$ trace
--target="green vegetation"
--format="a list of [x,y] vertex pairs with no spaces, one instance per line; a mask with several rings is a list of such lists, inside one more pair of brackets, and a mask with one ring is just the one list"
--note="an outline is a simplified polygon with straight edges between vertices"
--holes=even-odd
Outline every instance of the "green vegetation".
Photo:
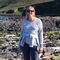
[[56,34],[54,35],[56,35],[60,34],[60,31],[49,31],[51,32],[46,32],[45,35],[47,36]]
[[0,8],[2,8],[6,6],[7,6],[12,3],[15,3],[19,0],[0,0]]
[[14,12],[15,15],[20,15],[22,13],[20,12],[19,12],[17,8],[16,8]]
[[[5,31],[4,33],[4,31],[0,31],[0,37],[4,37],[5,35],[9,34],[9,33]],[[19,37],[19,33],[16,33],[16,36]]]
[[55,56],[53,55],[52,59],[55,60],[60,60],[60,54],[59,56]]
[[53,42],[60,43],[59,34],[60,36],[60,31],[49,31],[51,32],[45,32],[44,35],[45,37],[46,35],[48,40],[49,38],[51,42]]
[[0,32],[0,38],[3,34],[3,32]]
[[[38,1],[35,0],[0,0],[0,7],[1,8],[0,11],[2,11],[3,10],[4,11],[5,10],[5,11],[10,9],[13,9],[17,7],[17,8],[22,6],[26,6],[27,4],[33,4],[33,3],[37,3],[37,2],[44,3],[44,2],[54,1],[54,0],[38,0]],[[13,6],[13,7],[10,7],[9,5]],[[5,8],[5,7],[7,7]],[[12,4],[12,5],[11,4]],[[22,4],[22,5],[21,4]],[[20,5],[21,5],[21,6]],[[3,8],[3,9],[2,9]]]
[[7,60],[9,59],[5,59],[1,57],[0,57],[0,60]]
[[3,37],[7,34],[9,33],[2,31],[0,31],[0,37]]
[[[20,2],[30,3],[36,1],[34,0],[0,0],[0,3],[1,7],[0,5],[1,8],[7,6],[7,5],[15,3]],[[45,2],[52,1],[54,0],[44,0],[46,1],[42,0],[38,0],[38,1],[43,2],[47,1]]]

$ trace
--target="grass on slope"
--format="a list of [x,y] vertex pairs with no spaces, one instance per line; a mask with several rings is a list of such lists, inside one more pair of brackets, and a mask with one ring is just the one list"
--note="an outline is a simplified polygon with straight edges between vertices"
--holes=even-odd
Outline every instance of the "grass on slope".
[[[18,2],[14,3],[15,4],[9,3],[9,4],[7,2],[3,4],[8,4],[7,6],[3,8],[0,8],[0,11],[6,11],[10,9],[16,10],[15,9],[19,7],[20,7],[24,6],[23,7],[30,4],[41,3],[53,1],[55,0],[18,0]],[[4,1],[2,0],[4,3],[5,0]],[[7,0],[7,1],[8,1],[9,0]]]

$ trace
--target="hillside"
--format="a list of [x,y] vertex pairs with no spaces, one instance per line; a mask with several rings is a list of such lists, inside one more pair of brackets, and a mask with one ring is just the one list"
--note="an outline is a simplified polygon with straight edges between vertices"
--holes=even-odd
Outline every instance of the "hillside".
[[23,7],[30,4],[42,3],[47,2],[54,1],[52,0],[0,0],[0,11],[5,11],[10,9],[14,9],[13,10],[19,7]]
[[[23,15],[21,14],[22,12],[24,7],[31,4],[32,5],[35,7],[36,11],[36,15],[45,16],[60,16],[60,0],[12,0],[14,1],[10,0],[0,0],[1,1],[0,4],[1,2],[0,7],[0,13],[1,13],[5,14],[3,13],[7,14],[5,13],[9,12],[12,10],[13,10],[13,14],[19,15]],[[25,11],[23,13],[25,16]],[[4,4],[3,5],[3,3],[4,3]],[[10,11],[9,11],[9,10],[10,10]]]

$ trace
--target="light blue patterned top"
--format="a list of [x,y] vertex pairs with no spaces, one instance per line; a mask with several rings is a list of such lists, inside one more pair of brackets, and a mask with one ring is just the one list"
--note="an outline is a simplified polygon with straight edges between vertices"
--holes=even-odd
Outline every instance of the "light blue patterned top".
[[22,45],[23,47],[24,43],[30,44],[28,45],[31,47],[35,46],[39,47],[41,43],[42,45],[43,43],[43,27],[42,22],[39,18],[35,18],[31,23],[27,18],[24,18],[22,21],[20,28],[21,28],[21,38],[19,43],[21,47]]

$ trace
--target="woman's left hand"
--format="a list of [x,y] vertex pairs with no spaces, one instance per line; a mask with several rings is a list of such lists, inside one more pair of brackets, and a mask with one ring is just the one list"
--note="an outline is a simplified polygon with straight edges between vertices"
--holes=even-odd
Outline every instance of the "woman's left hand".
[[40,53],[43,53],[44,48],[40,47],[42,48],[39,49]]

